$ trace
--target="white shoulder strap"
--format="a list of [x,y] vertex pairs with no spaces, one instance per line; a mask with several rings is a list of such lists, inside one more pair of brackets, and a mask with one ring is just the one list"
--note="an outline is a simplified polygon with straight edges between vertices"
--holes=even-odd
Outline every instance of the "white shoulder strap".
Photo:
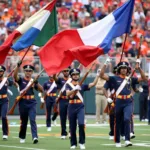
[[5,76],[0,84],[0,91],[2,88],[5,84],[8,78],[6,77]]
[[117,97],[126,85],[128,81],[130,78],[129,77],[125,77],[125,78],[119,87],[116,92],[116,97]]
[[21,95],[32,83],[33,81],[33,79],[32,77],[24,89],[23,88],[20,92]]
[[[80,92],[78,91],[76,95],[77,95],[82,102],[83,102],[83,98]],[[70,82],[71,83],[68,83],[74,90],[75,86]]]
[[47,95],[48,94],[56,87],[58,86],[56,84],[54,80],[52,84],[50,87],[47,91]]
[[65,90],[65,88],[66,84],[71,82],[72,80],[70,77],[66,82],[61,89],[62,94]]

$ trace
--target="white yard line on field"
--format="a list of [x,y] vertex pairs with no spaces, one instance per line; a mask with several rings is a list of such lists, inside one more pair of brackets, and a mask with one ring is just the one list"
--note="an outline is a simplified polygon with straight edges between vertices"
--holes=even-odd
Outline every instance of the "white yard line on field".
[[19,149],[34,150],[45,150],[47,149],[43,149],[35,148],[25,147],[13,146],[4,145],[0,145],[0,147],[10,148]]
[[[87,127],[107,127],[110,125],[108,124],[86,124]],[[20,124],[17,124],[13,125],[9,124],[9,127],[20,127]],[[37,127],[46,127],[46,124],[37,124]],[[149,126],[146,124],[134,124],[134,126]],[[57,124],[56,127],[60,127],[60,124]],[[147,129],[138,129],[141,130],[149,130]],[[2,125],[0,125],[0,128],[2,128]],[[29,123],[28,126],[29,127],[30,127]],[[52,126],[54,126],[53,123]],[[69,124],[66,125],[69,126]]]
[[[137,146],[146,147],[150,147],[150,144],[146,143],[133,143],[133,146]],[[103,144],[101,145],[108,146],[115,146],[115,144]],[[125,147],[124,143],[123,145],[122,143],[121,146]]]

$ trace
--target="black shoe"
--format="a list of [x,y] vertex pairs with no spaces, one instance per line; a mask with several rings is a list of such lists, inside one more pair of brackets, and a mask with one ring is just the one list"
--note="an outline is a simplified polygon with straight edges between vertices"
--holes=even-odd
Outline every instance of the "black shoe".
[[37,144],[38,143],[38,139],[36,138],[33,139],[33,144]]

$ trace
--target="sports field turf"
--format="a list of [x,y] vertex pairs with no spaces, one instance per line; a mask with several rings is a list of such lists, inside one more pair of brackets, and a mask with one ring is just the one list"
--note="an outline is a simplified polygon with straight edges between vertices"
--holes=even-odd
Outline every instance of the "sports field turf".
[[[68,137],[66,140],[61,140],[60,137],[60,125],[58,119],[57,120],[57,126],[52,126],[52,130],[51,132],[47,132],[45,125],[45,120],[43,119],[37,119],[38,129],[39,139],[39,143],[37,144],[32,144],[32,139],[30,131],[30,127],[28,127],[26,141],[26,143],[22,144],[19,143],[18,133],[19,129],[19,120],[9,120],[10,128],[10,133],[9,138],[7,141],[3,141],[1,137],[0,141],[0,150],[16,150],[20,149],[25,150],[66,150],[70,149],[70,142]],[[104,124],[96,125],[94,121],[94,119],[89,119],[87,120],[86,133],[86,149],[89,150],[112,150],[119,149],[115,147],[115,143],[112,141],[108,140],[109,136],[108,137],[109,128],[108,124]],[[139,122],[135,120],[135,130],[136,138],[132,139],[133,145],[132,147],[124,147],[124,141],[121,141],[122,145],[120,149],[125,150],[123,149],[142,150],[146,150],[150,149],[150,126],[147,125],[147,123]],[[0,127],[0,132],[2,136],[1,124]],[[75,149],[79,149],[79,145],[78,147]]]

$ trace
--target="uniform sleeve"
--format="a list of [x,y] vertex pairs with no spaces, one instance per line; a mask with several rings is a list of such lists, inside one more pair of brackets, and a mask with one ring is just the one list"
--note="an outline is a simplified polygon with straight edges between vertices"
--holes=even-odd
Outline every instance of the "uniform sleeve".
[[87,84],[83,84],[81,87],[83,91],[87,91],[90,90],[89,85]]
[[8,86],[12,86],[14,83],[14,81],[10,79],[8,79]]
[[38,84],[34,84],[34,87],[37,92],[38,90]]
[[103,87],[107,90],[109,89],[109,83],[110,82],[106,81]]
[[139,84],[138,78],[134,77],[132,79],[132,85]]
[[115,85],[116,81],[116,76],[109,76],[109,80],[107,80],[111,83],[114,83]]
[[57,82],[56,80],[56,84],[60,85],[61,83],[61,78],[58,78]]
[[22,78],[20,77],[18,77],[18,81],[14,81],[16,82],[20,85],[22,81]]
[[46,83],[44,83],[43,86],[44,91],[46,91],[47,90]]

